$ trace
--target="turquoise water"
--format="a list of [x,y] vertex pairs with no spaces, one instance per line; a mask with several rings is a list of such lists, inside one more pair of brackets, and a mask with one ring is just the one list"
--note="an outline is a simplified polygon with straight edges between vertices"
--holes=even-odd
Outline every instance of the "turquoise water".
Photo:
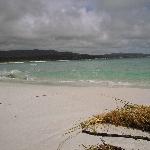
[[132,86],[149,88],[150,86],[150,58],[138,58],[136,59],[121,59],[105,60],[101,60],[67,61],[61,61],[33,62],[24,62],[8,63],[4,63],[0,64],[0,79],[3,81],[12,81],[42,83],[47,83],[51,84],[51,83],[74,84],[87,84],[107,86],[128,86],[132,87]]

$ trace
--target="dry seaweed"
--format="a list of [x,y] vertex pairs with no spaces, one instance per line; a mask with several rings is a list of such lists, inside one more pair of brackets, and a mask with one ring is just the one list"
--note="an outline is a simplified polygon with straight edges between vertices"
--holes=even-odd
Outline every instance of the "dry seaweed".
[[[115,98],[115,101],[124,104],[124,106],[119,108],[119,107],[106,113],[100,114],[101,115],[96,115],[90,118],[85,121],[81,122],[69,130],[66,134],[68,134],[73,133],[73,132],[78,130],[79,131],[78,133],[82,132],[87,134],[92,135],[104,137],[116,137],[131,138],[135,140],[139,139],[143,140],[150,141],[150,138],[148,137],[139,136],[125,135],[119,134],[99,133],[96,131],[97,127],[98,127],[101,125],[105,127],[106,123],[108,125],[113,125],[117,127],[121,127],[121,126],[126,128],[133,129],[141,130],[141,131],[150,133],[150,106],[144,105],[142,105],[132,104],[126,101],[119,99]],[[84,149],[85,150],[124,150],[123,148],[107,144],[101,140],[103,143],[104,144],[90,145],[88,146],[82,145]]]
[[120,108],[116,108],[116,109],[109,112],[105,114],[102,114],[94,116],[88,120],[80,123],[82,130],[83,130],[91,128],[96,129],[94,128],[100,124],[110,124],[112,125],[125,127],[135,129],[141,130],[146,132],[150,132],[150,106],[138,105],[125,105],[125,106],[119,109]]
[[90,145],[88,146],[82,145],[84,148],[84,150],[125,150],[123,148],[111,145],[109,144],[107,144],[103,143],[105,144],[95,145]]

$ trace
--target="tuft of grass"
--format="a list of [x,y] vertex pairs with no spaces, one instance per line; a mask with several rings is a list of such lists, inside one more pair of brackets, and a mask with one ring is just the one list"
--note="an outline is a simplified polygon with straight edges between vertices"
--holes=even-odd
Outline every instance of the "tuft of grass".
[[117,126],[121,126],[129,128],[141,130],[146,132],[150,132],[150,106],[146,106],[142,105],[130,104],[132,105],[125,105],[124,107],[120,108],[116,108],[116,109],[111,111],[107,113],[94,116],[88,120],[80,123],[82,130],[91,129],[93,129],[100,124],[109,124]]
[[[119,107],[106,113],[105,113],[91,117],[85,121],[81,122],[80,123],[75,125],[73,128],[69,129],[69,130],[65,135],[73,133],[78,130],[79,132],[77,133],[87,133],[88,131],[95,134],[90,134],[92,135],[97,134],[97,133],[96,129],[101,125],[105,127],[105,125],[113,125],[117,127],[121,126],[124,127],[131,129],[135,129],[150,133],[150,106],[144,105],[142,105],[132,104],[126,101],[124,101],[120,99],[115,98],[115,101],[118,102],[118,101],[125,105],[124,106],[119,108]],[[83,145],[81,146],[85,149],[83,150],[124,150],[123,148],[107,144],[102,140],[102,144],[92,145],[87,146]],[[140,139],[146,139],[147,141],[147,137],[142,137],[141,135]],[[136,139],[138,137],[133,137],[131,135],[131,138]],[[130,138],[130,136],[128,135],[127,134],[127,138]],[[102,138],[104,133],[102,133]],[[121,135],[116,136],[118,137]]]
[[84,150],[125,150],[123,148],[115,146],[108,144],[102,144],[98,145],[94,145],[86,146],[82,145],[84,148]]

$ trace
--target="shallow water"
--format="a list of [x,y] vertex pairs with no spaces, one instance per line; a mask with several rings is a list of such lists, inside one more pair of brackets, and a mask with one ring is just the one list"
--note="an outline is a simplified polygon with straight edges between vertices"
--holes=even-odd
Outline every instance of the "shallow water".
[[72,61],[65,60],[67,61],[36,61],[24,62],[20,62],[0,63],[0,79],[6,81],[13,81],[41,83],[46,83],[53,84],[57,83],[62,84],[67,84],[98,85],[115,87],[118,86],[137,87],[150,88],[150,58],[137,58],[135,59],[123,59],[103,60],[105,59],[97,60]]

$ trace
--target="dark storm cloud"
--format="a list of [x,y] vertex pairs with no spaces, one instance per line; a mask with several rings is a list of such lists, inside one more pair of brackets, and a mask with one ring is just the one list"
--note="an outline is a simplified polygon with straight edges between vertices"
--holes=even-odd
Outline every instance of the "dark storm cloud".
[[0,49],[28,49],[39,48],[48,49],[53,48],[69,50],[75,50],[81,52],[99,53],[117,52],[121,51],[122,52],[134,51],[141,52],[150,52],[150,16],[149,18],[150,10],[150,0],[54,0],[10,0],[0,0]]

